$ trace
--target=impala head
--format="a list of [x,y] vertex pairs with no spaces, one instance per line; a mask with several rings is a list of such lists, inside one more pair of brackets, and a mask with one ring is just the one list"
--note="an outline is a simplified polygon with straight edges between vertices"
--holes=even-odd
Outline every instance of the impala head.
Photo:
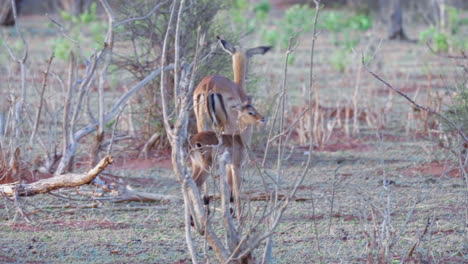
[[217,145],[219,142],[216,133],[212,131],[204,131],[191,136],[190,141],[190,145],[192,149],[196,149],[204,151],[202,148],[207,145]]
[[240,124],[245,125],[251,125],[257,123],[264,123],[266,120],[256,109],[254,106],[249,103],[246,103],[241,106],[237,107],[238,113],[238,120]]

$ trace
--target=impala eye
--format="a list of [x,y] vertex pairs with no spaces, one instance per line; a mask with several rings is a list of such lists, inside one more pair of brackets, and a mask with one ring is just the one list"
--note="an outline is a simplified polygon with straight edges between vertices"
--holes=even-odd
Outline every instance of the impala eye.
[[254,112],[250,111],[247,113],[252,116],[255,114]]
[[200,148],[203,146],[199,143],[196,143],[196,145],[199,149]]

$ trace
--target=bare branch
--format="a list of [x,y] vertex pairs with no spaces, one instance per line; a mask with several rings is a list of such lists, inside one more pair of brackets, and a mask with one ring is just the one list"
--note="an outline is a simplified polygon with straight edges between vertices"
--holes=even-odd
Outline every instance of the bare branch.
[[[110,111],[104,116],[104,122],[108,122],[116,116],[119,112],[119,108],[124,104],[138,91],[146,85],[152,80],[161,74],[161,72],[173,69],[173,64],[170,64],[165,67],[157,69],[152,72],[146,77],[134,86],[123,95],[120,98],[114,105]],[[79,130],[75,133],[76,141],[87,135],[95,131],[97,123],[95,122]]]
[[[147,84],[156,77],[162,72],[168,70],[173,70],[173,63],[163,68],[157,69],[152,72],[146,77],[129,90],[116,102],[112,108],[104,117],[104,123],[108,122],[114,118],[119,112],[120,107],[128,101],[130,97]],[[78,140],[87,135],[95,131],[98,124],[96,121],[76,131],[72,136],[72,140],[69,144],[68,152],[64,154],[58,168],[63,170],[68,163],[70,157],[65,157],[65,154],[71,154],[75,153],[78,144]],[[59,172],[56,173],[60,174]],[[56,170],[59,171],[59,169]]]
[[[176,22],[175,36],[175,40],[174,47],[175,47],[174,54],[175,58],[174,65],[174,105],[177,105],[177,101],[179,100],[180,89],[179,84],[179,77],[180,67],[179,69],[180,55],[180,23],[181,17],[185,0],[181,0],[179,6]],[[178,110],[176,107],[176,111]]]
[[64,28],[59,22],[54,19],[47,13],[46,14],[46,15],[52,23],[58,27],[61,33],[66,39],[70,40],[73,44],[78,45],[79,43],[78,41],[72,38],[66,33]]
[[167,0],[162,2],[161,2],[154,6],[155,7],[146,14],[147,15],[131,18],[126,19],[119,22],[115,23],[114,28],[118,27],[127,23],[135,21],[147,19],[157,11],[160,7],[170,1]]
[[370,70],[367,66],[364,61],[364,58],[362,58],[362,63],[368,73],[381,82],[386,86],[404,98],[417,108],[421,110],[425,111],[431,114],[435,115],[440,118],[447,122],[452,128],[456,130],[458,134],[462,137],[464,141],[468,142],[468,136],[463,132],[461,128],[456,125],[453,121],[443,115],[432,109],[428,107],[423,106],[417,103],[407,95],[400,90],[396,88],[395,88],[390,84],[379,76]]
[[17,9],[16,5],[15,0],[10,0],[11,2],[12,9],[13,13],[13,17],[15,22],[15,28],[17,33],[20,37],[24,46],[23,51],[23,56],[21,59],[17,59],[19,63],[23,64],[26,62],[28,55],[28,44],[25,39],[23,34],[22,34],[20,26],[17,20]]
[[[162,71],[160,81],[160,89],[161,101],[163,117],[163,121],[166,132],[170,142],[172,146],[174,136],[173,132],[169,123],[167,100],[167,93],[165,89],[165,75]],[[161,61],[161,65],[163,68],[166,63],[167,51],[167,47],[173,18],[175,13],[177,1],[174,1],[172,5],[171,12],[169,20],[163,43]]]
[[30,139],[30,145],[33,145],[34,141],[38,128],[42,109],[44,100],[44,94],[47,82],[48,75],[49,73],[50,67],[54,58],[54,55],[52,54],[48,62],[46,70],[44,73],[44,75],[41,89],[39,102],[39,106],[37,111],[33,129]]

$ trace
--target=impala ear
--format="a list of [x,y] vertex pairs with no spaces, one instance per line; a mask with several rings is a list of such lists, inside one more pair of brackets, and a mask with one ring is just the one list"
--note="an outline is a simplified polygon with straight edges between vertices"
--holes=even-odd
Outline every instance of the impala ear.
[[254,55],[262,55],[269,51],[272,47],[270,46],[259,46],[261,47],[252,48],[247,50],[246,53],[247,56],[250,57]]
[[217,35],[217,39],[218,39],[221,46],[223,50],[232,55],[236,52],[236,50],[230,43],[223,39],[218,36]]
[[245,107],[245,105],[250,105],[252,102],[252,97],[251,96],[247,96],[246,100],[242,103]]
[[250,103],[251,102],[244,102],[242,105],[242,109],[250,108],[254,108],[253,107]]

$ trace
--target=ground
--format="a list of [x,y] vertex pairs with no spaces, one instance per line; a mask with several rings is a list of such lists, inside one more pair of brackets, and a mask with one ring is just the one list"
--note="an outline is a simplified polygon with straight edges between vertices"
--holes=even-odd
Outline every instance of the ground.
[[[337,129],[322,145],[310,150],[303,144],[296,143],[286,146],[287,158],[283,163],[281,193],[287,193],[302,173],[309,150],[313,153],[312,166],[296,194],[302,200],[292,202],[274,234],[274,263],[363,263],[379,256],[386,243],[390,243],[388,262],[447,263],[462,263],[467,261],[466,228],[467,205],[466,185],[450,151],[440,146],[439,134],[424,130],[417,118],[410,123],[407,118],[411,108],[406,102],[362,70],[359,86],[359,105],[365,105],[385,121],[382,126],[369,127],[363,121],[358,135],[347,136],[342,129]],[[101,191],[91,185],[18,199],[19,203],[32,221],[27,223],[10,201],[2,200],[0,216],[0,263],[192,263],[185,244],[183,213],[183,203],[113,203],[95,196]],[[394,41],[384,41],[378,45],[377,56],[373,69],[393,85],[418,99],[432,92],[446,93],[447,84],[454,80],[456,63],[433,54],[420,44]],[[172,172],[170,158],[167,152],[155,152],[147,159],[137,158],[135,154],[116,157],[116,163],[110,166],[102,177],[110,181],[122,182],[142,191],[176,195],[180,195],[180,187]],[[320,96],[320,105],[333,108],[340,99],[343,104],[351,104],[357,80],[358,60],[352,58],[344,72],[339,72],[329,64],[327,58],[333,50],[325,31],[319,38],[316,48],[315,80]],[[255,60],[255,72],[261,83],[254,96],[258,105],[268,106],[273,100],[271,89],[280,90],[284,56],[283,51],[275,51]],[[310,35],[306,35],[295,52],[298,61],[289,68],[288,90],[292,103],[301,99],[301,91],[308,81]],[[248,194],[265,191],[255,166],[246,166],[243,190],[246,195],[244,201],[252,212],[265,205],[266,201],[247,201]],[[256,136],[254,140],[252,158],[260,162],[265,154],[266,137]],[[265,166],[270,173],[276,173],[276,146],[268,154]],[[194,235],[200,260],[204,254],[203,237]],[[255,130],[256,135],[266,135],[269,128],[268,124]],[[363,40],[359,49],[364,49],[367,42]],[[212,220],[216,221],[220,217],[215,213]],[[212,256],[213,252],[207,249],[207,255]],[[257,259],[261,257],[261,252],[256,252]],[[274,115],[272,109],[267,115]]]

